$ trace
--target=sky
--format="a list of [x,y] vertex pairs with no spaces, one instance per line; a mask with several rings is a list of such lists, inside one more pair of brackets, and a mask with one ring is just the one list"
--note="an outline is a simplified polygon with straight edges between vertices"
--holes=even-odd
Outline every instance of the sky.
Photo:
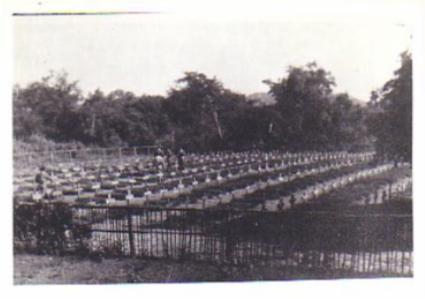
[[400,53],[410,48],[411,34],[408,25],[388,20],[317,20],[253,17],[230,19],[173,17],[165,14],[141,14],[134,15],[46,16],[14,17],[14,81],[21,86],[39,80],[51,71],[66,71],[71,81],[78,81],[79,88],[86,94],[98,88],[106,93],[118,89],[132,92],[138,95],[146,94],[165,95],[169,89],[176,86],[176,80],[182,77],[185,71],[197,71],[218,79],[227,89],[246,94],[269,91],[262,81],[266,79],[276,80],[286,76],[288,66],[302,66],[314,61],[332,74],[336,82],[335,92],[345,92],[362,101],[369,100],[370,92],[388,81],[400,64]]

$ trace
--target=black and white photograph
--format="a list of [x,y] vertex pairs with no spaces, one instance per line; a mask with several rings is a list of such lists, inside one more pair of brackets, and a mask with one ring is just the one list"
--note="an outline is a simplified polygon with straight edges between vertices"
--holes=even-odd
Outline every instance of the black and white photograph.
[[11,91],[12,145],[13,285],[113,284],[190,283],[335,280],[412,279],[416,269],[413,232],[412,117],[415,56],[413,52],[414,27],[407,16],[381,18],[376,16],[329,18],[294,15],[230,14],[223,16],[172,13],[159,10],[95,11],[44,10],[17,10],[12,12],[13,74]]

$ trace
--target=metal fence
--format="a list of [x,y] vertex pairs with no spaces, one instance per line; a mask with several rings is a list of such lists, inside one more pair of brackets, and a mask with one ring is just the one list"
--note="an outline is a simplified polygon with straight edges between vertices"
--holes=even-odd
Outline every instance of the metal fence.
[[64,150],[57,150],[37,152],[29,152],[22,154],[13,154],[14,163],[18,165],[36,165],[44,163],[68,163],[77,161],[80,162],[94,161],[98,160],[102,161],[119,160],[141,156],[151,155],[158,146],[138,146],[136,147],[122,147],[100,148]]
[[345,214],[289,211],[283,212],[240,211],[230,210],[161,209],[125,206],[121,207],[93,206],[58,206],[49,204],[15,206],[15,249],[43,251],[47,253],[67,251],[102,254],[106,255],[203,261],[241,265],[252,264],[263,264],[280,265],[286,269],[317,270],[333,273],[371,273],[402,276],[411,276],[413,272],[413,260],[412,219],[411,215]]

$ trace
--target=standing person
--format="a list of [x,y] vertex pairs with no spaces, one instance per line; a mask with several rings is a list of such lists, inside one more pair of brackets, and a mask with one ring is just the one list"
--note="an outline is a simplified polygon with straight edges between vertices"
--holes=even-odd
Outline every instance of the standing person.
[[43,193],[44,192],[45,178],[45,167],[41,166],[39,169],[39,172],[37,173],[35,177],[36,187],[36,191]]
[[160,147],[156,150],[155,155],[155,162],[158,169],[161,170],[164,166],[164,155],[163,151],[161,147]]
[[162,146],[159,146],[156,151],[155,154],[155,156],[163,156],[163,151]]
[[51,181],[51,180],[48,175],[44,166],[41,166],[38,173],[37,173],[35,177],[35,181],[36,185],[35,194],[34,194],[38,201],[40,199],[45,199],[51,196],[51,191],[47,190],[46,186],[47,180]]
[[185,152],[181,147],[177,154],[177,158],[178,168],[179,170],[183,170],[184,168],[184,158]]
[[277,206],[278,211],[283,211],[284,209],[284,203],[283,199],[280,199]]
[[171,150],[169,149],[171,148],[167,148],[166,151],[165,156],[166,154],[166,164],[167,170],[170,170],[171,168],[171,159],[172,155],[173,155]]

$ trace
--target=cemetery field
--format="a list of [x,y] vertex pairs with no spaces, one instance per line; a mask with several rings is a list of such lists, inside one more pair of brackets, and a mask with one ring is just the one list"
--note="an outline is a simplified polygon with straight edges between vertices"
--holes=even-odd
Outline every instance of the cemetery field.
[[[307,152],[293,153],[275,151],[271,152],[212,153],[187,155],[184,170],[148,161],[133,160],[116,163],[106,162],[59,164],[46,166],[46,182],[42,189],[34,181],[35,168],[14,174],[14,235],[16,279],[42,282],[45,276],[82,283],[148,281],[186,281],[244,280],[319,278],[413,276],[411,173],[410,164],[399,165],[375,159],[373,152]],[[162,270],[149,274],[150,269],[157,266],[182,275],[172,279],[165,276],[157,277]],[[102,271],[102,267],[111,263],[118,263],[111,268],[122,269],[125,273]],[[210,271],[197,270],[200,264],[205,264]],[[91,270],[79,272],[87,267],[97,269],[90,278]],[[136,268],[125,263],[147,265]],[[74,268],[75,263],[82,263],[80,267]],[[26,255],[32,253],[51,256]],[[25,270],[27,264],[33,266]]]
[[46,11],[40,6],[35,10],[12,11],[15,55],[13,87],[9,84],[13,116],[13,144],[12,200],[14,284],[95,284],[270,281],[362,278],[416,278],[418,261],[413,234],[413,115],[412,32],[410,10],[403,6],[404,18],[359,20],[359,26],[339,17],[335,22],[319,18],[306,22],[302,13],[293,19],[285,7],[280,18],[258,15],[221,21],[215,17],[193,18],[173,12],[170,21],[158,10],[130,11]]

